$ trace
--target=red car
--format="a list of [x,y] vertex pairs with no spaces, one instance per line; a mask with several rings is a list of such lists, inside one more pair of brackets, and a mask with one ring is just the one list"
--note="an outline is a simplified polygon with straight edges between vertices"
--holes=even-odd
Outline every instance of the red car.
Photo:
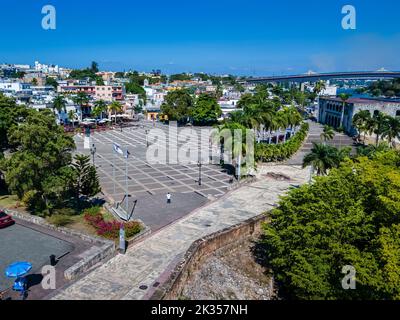
[[13,218],[4,212],[5,211],[0,210],[0,228],[3,228],[11,225],[15,223],[16,222],[12,219]]

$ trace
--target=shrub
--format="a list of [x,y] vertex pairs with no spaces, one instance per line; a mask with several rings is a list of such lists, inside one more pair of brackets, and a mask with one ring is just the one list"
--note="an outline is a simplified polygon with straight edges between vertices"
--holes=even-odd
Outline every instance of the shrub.
[[[92,207],[84,211],[84,218],[90,225],[96,229],[96,233],[100,236],[110,239],[117,239],[119,236],[119,232],[121,225],[121,223],[117,221],[105,221],[101,211],[101,207]],[[129,238],[137,234],[141,231],[142,227],[140,223],[135,221],[124,223],[125,234],[127,238]]]
[[61,208],[59,209],[55,209],[54,211],[54,215],[73,216],[77,214],[75,210],[71,208]]
[[65,226],[71,223],[72,221],[72,219],[68,216],[59,214],[55,214],[48,218],[48,221],[52,224],[58,227],[61,226]]
[[134,236],[139,233],[142,229],[142,228],[141,224],[137,221],[131,221],[133,222],[128,222],[124,224],[126,238],[130,238]]
[[101,212],[101,207],[99,206],[94,206],[89,208],[88,208],[84,210],[85,215],[86,214],[95,215]]
[[299,131],[292,137],[284,143],[280,144],[266,144],[262,143],[256,144],[255,149],[255,157],[257,161],[267,162],[280,161],[285,160],[289,158],[298,151],[306,137],[308,133],[309,127],[308,123],[303,123]]

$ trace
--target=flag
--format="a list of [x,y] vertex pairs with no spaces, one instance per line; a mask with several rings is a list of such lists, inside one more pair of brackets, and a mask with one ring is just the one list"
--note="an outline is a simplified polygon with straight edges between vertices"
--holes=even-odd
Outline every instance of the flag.
[[119,145],[115,143],[113,143],[113,148],[114,152],[118,153],[122,155],[124,154],[123,150],[121,149],[120,145]]

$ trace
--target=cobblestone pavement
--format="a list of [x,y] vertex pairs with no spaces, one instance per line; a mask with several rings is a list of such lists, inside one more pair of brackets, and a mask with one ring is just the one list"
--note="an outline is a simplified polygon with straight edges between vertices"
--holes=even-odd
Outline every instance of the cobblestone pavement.
[[[133,212],[132,219],[140,219],[154,231],[171,223],[203,205],[211,199],[219,198],[225,194],[233,181],[230,175],[218,165],[208,163],[210,158],[203,156],[205,159],[201,167],[201,186],[199,180],[200,171],[197,163],[198,157],[193,154],[199,154],[201,150],[211,150],[209,137],[204,137],[204,133],[213,128],[184,127],[175,129],[157,122],[154,124],[144,121],[132,127],[93,133],[90,142],[95,144],[96,148],[94,159],[104,194],[111,201],[123,202],[121,208],[128,212],[127,217]],[[154,163],[148,160],[147,153],[157,148],[159,153],[165,153],[167,163]],[[78,134],[75,138],[78,153],[90,154],[89,150],[84,150],[84,137]],[[113,151],[113,143],[119,144],[123,151],[128,149],[130,154],[128,160]],[[193,161],[182,161],[183,147],[192,150]],[[173,202],[171,206],[166,206],[166,196],[167,192],[171,193]],[[186,134],[196,138],[187,142],[181,140]],[[129,194],[127,211],[124,199],[125,194]],[[171,159],[179,154],[179,164]],[[164,137],[157,140],[151,136],[156,134]],[[149,140],[149,149],[146,145]]]
[[[118,255],[68,287],[53,298],[58,300],[67,299],[98,299],[102,300],[123,299],[142,299],[148,290],[153,287],[161,275],[167,270],[174,267],[174,261],[186,251],[194,241],[204,236],[246,220],[272,208],[282,194],[292,187],[297,187],[308,180],[308,171],[294,166],[284,166],[270,165],[260,168],[258,181],[249,185],[245,185],[238,189],[227,194],[223,197],[195,211],[178,221],[152,234],[141,242],[129,248],[125,255]],[[269,172],[290,177],[290,180],[282,179],[274,179]],[[139,287],[147,288],[143,290]]]

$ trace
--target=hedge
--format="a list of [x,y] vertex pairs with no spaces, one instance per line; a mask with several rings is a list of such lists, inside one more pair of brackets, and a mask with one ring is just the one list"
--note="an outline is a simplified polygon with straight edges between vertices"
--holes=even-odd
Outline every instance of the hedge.
[[299,131],[292,137],[284,143],[280,144],[268,144],[262,143],[256,144],[255,149],[255,157],[256,161],[268,162],[281,161],[285,160],[289,158],[299,150],[308,134],[309,127],[309,123],[303,123]]

